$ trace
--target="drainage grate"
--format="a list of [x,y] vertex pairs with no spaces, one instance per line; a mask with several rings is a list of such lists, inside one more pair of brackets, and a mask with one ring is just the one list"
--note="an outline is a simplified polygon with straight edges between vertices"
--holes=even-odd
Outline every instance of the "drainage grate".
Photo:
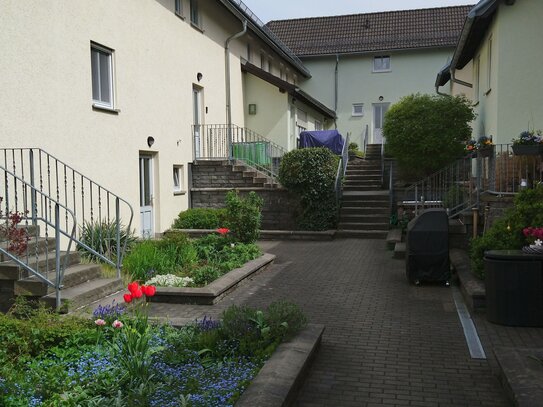
[[457,311],[464,333],[471,358],[476,359],[486,359],[486,355],[481,343],[475,326],[464,301],[461,293],[458,288],[453,286],[452,289],[453,297]]

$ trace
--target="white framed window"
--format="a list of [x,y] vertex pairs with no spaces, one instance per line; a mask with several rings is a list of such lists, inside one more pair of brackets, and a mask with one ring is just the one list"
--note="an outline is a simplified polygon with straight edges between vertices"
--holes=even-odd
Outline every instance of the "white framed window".
[[479,102],[480,82],[480,56],[479,56],[475,59],[473,69],[474,78],[473,95],[474,101],[475,103]]
[[91,61],[92,83],[92,94],[93,104],[98,107],[104,107],[113,109],[114,105],[113,66],[113,50],[91,42]]
[[179,17],[183,17],[183,13],[182,0],[174,0],[174,2],[175,14],[179,16]]
[[322,130],[322,123],[320,121],[316,120],[315,121],[315,130],[318,131]]
[[359,117],[364,116],[364,104],[362,103],[353,103],[352,106],[352,116]]
[[376,56],[374,57],[373,66],[373,72],[387,72],[391,71],[390,58],[390,56]]
[[293,77],[293,84],[296,86],[298,84],[297,75],[294,74]]
[[492,70],[492,36],[488,39],[487,60],[487,84],[486,93],[490,92],[491,88]]
[[201,17],[199,11],[199,7],[198,0],[190,0],[190,20],[192,24],[199,28],[201,28]]
[[183,192],[183,181],[184,177],[183,166],[181,165],[174,165],[173,168],[173,191],[174,193],[178,193]]

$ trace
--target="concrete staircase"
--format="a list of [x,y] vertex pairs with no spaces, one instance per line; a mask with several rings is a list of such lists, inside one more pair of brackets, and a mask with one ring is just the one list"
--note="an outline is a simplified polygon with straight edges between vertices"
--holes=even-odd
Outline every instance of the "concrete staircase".
[[342,203],[337,235],[338,237],[353,238],[382,239],[386,238],[389,229],[390,213],[389,191],[382,189],[381,158],[381,145],[367,145],[365,159],[354,159],[348,163],[343,189]]
[[[96,264],[82,263],[79,252],[72,249],[71,253],[61,252],[60,261],[62,266],[66,259],[66,266],[61,293],[61,312],[68,313],[118,291],[123,288],[122,280],[117,278],[103,278],[101,266]],[[37,299],[52,307],[56,307],[56,294],[55,289],[51,287],[6,256],[0,256],[0,285],[2,289],[0,295],[3,297],[0,302],[4,311],[13,301],[16,296],[25,296],[32,299]],[[46,277],[53,282],[55,278],[55,243],[54,238],[37,237],[29,239],[26,259],[29,266],[39,270],[50,270]]]

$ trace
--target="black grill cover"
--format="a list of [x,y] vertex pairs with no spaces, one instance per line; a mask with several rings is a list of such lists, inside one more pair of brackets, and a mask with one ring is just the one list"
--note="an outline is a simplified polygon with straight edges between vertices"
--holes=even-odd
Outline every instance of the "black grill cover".
[[407,229],[406,254],[406,274],[408,279],[411,283],[418,281],[446,282],[450,279],[449,256],[448,223],[448,217],[444,209],[427,209],[414,219],[409,222]]

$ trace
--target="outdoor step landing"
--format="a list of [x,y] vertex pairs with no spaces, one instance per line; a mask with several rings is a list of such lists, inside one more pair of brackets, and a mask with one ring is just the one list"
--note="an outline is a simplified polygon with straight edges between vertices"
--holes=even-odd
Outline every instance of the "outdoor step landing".
[[382,179],[381,178],[380,174],[347,174],[345,178],[347,182],[348,181],[379,181]]
[[388,231],[389,227],[389,222],[379,223],[364,223],[360,222],[354,223],[350,223],[340,222],[338,226],[338,230],[384,230]]
[[355,209],[357,210],[367,208],[375,208],[379,210],[385,210],[389,211],[389,204],[388,200],[344,200],[342,204],[342,210],[348,210],[350,212]]
[[[78,285],[94,279],[100,278],[101,274],[101,266],[96,264],[82,264],[80,263],[67,268],[64,275],[63,281],[64,289]],[[36,296],[44,296],[53,293],[55,289],[43,282],[36,276],[32,276],[15,282],[14,289],[15,295]],[[54,274],[50,274],[49,280],[54,281]]]
[[360,206],[361,207],[353,206],[349,206],[344,203],[346,205],[341,207],[340,212],[340,217],[361,216],[366,216],[370,215],[377,216],[386,216],[388,220],[390,213],[390,209],[387,207],[382,207]]
[[343,223],[384,223],[389,224],[390,218],[386,214],[382,215],[376,214],[345,214],[340,212],[340,222]]
[[[105,297],[111,294],[122,290],[124,285],[122,279],[112,278],[100,278],[72,287],[61,290],[61,312],[66,313],[85,306],[95,301]],[[56,306],[56,293],[54,292],[40,298],[40,301],[53,308]]]
[[359,185],[347,184],[343,186],[343,190],[344,192],[349,191],[374,191],[379,189],[381,185],[379,184]]
[[338,229],[336,236],[338,238],[351,238],[372,239],[385,239],[387,234],[387,230],[344,230]]
[[397,242],[394,247],[394,253],[393,258],[398,259],[404,259],[406,256],[406,243],[404,242]]

